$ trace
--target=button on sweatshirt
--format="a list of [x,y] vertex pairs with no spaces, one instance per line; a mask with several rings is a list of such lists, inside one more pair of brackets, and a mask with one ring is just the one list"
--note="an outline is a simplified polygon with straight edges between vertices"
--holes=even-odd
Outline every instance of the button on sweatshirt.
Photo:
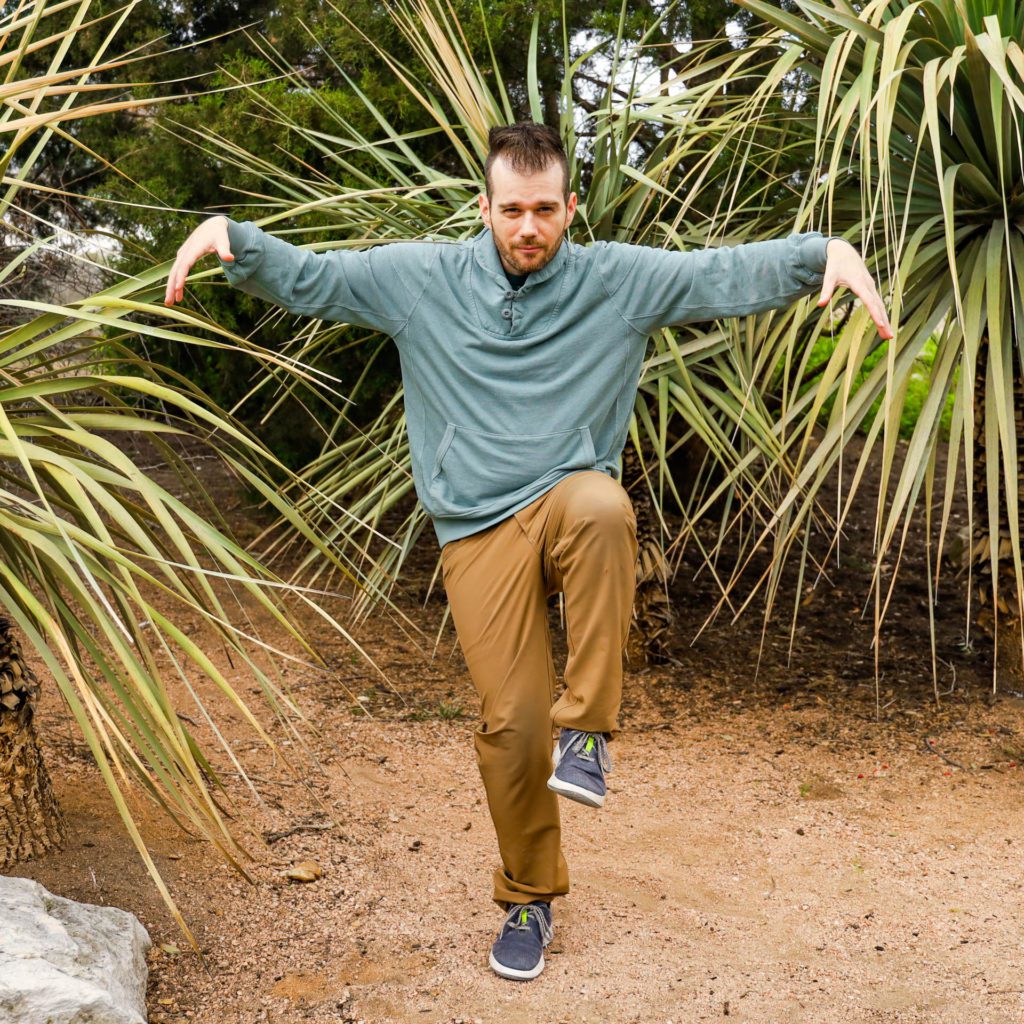
[[529,275],[520,289],[511,289],[489,229],[463,241],[393,242],[362,250],[309,251],[268,234],[251,222],[227,221],[233,261],[220,261],[230,284],[299,314],[381,330],[394,338],[400,356],[414,486],[441,545],[494,525],[539,497],[567,474],[593,469],[620,478],[619,465],[649,334],[664,326],[765,311],[786,305],[822,286],[828,239],[816,232],[728,248],[680,251],[609,242],[580,245],[564,240],[552,261]]

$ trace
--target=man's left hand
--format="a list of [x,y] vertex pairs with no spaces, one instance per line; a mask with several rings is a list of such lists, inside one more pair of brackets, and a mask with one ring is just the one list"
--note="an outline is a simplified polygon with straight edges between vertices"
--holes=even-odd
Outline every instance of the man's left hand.
[[826,248],[827,259],[822,289],[818,304],[820,308],[828,303],[837,287],[846,286],[861,300],[873,319],[882,339],[892,339],[894,334],[874,280],[857,250],[850,243],[840,239],[831,239]]

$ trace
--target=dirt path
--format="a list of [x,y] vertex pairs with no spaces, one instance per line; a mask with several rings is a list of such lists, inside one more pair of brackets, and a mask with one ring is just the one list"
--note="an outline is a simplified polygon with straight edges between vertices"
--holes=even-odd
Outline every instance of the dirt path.
[[[599,813],[567,803],[562,814],[574,891],[556,906],[556,936],[543,977],[525,986],[493,977],[485,959],[501,915],[488,896],[496,849],[476,770],[470,721],[369,721],[344,707],[324,711],[325,732],[340,741],[340,755],[321,745],[326,777],[310,777],[326,818],[280,773],[263,789],[270,803],[256,814],[261,829],[332,820],[336,828],[287,836],[268,847],[252,887],[150,815],[149,833],[159,862],[207,953],[208,975],[191,953],[165,953],[159,944],[181,944],[102,798],[88,788],[89,770],[62,774],[62,799],[74,827],[65,852],[22,871],[75,898],[126,906],[138,913],[153,935],[151,1006],[153,1024],[327,1021],[680,1022],[693,1020],[999,1022],[1024,1020],[1024,979],[1020,974],[1022,809],[1020,770],[1009,763],[999,737],[1020,729],[1020,702],[977,703],[968,716],[931,732],[936,747],[963,765],[999,762],[995,768],[953,769],[907,730],[836,718],[820,708],[774,709],[705,703],[692,693],[674,720],[651,721],[646,701],[634,698],[614,754],[609,803]],[[280,876],[287,865],[316,859],[325,875],[312,885],[289,883]]]
[[[383,614],[362,626],[357,637],[397,684],[398,698],[338,638],[320,637],[332,667],[329,675],[290,674],[293,693],[320,731],[310,741],[323,770],[292,776],[221,709],[230,742],[258,781],[264,804],[254,808],[237,778],[229,792],[253,823],[253,886],[138,801],[155,858],[204,949],[205,968],[185,946],[134,853],[84,752],[51,693],[40,718],[71,833],[65,851],[18,871],[71,898],[119,905],[135,912],[153,935],[149,1004],[152,1024],[252,1024],[438,1022],[662,1024],[724,1019],[753,1022],[1019,1024],[1024,1020],[1022,937],[1024,700],[988,697],[990,667],[963,639],[956,606],[944,607],[936,643],[946,694],[936,707],[920,595],[912,564],[880,652],[881,684],[875,692],[870,635],[858,604],[870,566],[854,539],[829,592],[805,595],[791,663],[786,625],[762,638],[757,616],[714,626],[691,645],[694,629],[714,600],[708,580],[679,577],[676,663],[627,671],[622,736],[611,748],[615,766],[603,811],[563,804],[563,824],[573,892],[555,905],[555,936],[542,977],[525,985],[493,976],[486,957],[503,915],[490,900],[490,876],[498,857],[473,751],[475,696],[450,630],[432,660]],[[433,638],[445,608],[438,594],[426,599],[437,548],[425,542],[409,567],[402,608]],[[286,881],[283,871],[302,860],[316,860],[324,875],[310,885]],[[557,665],[564,661],[564,640],[552,607]],[[266,844],[259,833],[313,826]]]

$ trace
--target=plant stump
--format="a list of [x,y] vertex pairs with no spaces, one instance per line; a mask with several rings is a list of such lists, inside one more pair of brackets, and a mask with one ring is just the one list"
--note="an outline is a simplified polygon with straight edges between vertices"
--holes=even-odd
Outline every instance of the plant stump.
[[65,832],[64,824],[42,756],[33,720],[35,704],[39,690],[38,682],[22,658],[20,646],[13,635],[10,622],[0,616],[0,869],[5,869],[18,862],[41,856],[62,843]]

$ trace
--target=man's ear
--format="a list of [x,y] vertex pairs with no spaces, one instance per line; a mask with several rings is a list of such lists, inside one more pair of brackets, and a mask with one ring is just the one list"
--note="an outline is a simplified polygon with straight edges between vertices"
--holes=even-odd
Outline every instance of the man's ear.
[[484,192],[478,195],[478,203],[481,215],[485,225],[489,230],[491,227],[490,210],[488,197]]
[[569,196],[566,205],[566,214],[565,229],[569,226],[572,221],[577,208],[578,198],[576,193],[572,192]]

